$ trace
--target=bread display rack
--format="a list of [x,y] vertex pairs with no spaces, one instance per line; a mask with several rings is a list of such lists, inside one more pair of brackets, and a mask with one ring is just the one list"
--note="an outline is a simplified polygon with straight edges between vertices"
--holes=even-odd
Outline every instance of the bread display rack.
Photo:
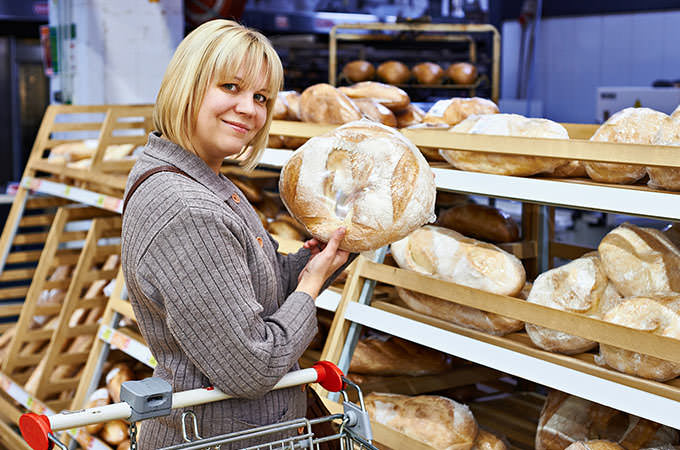
[[[408,42],[464,42],[468,43],[468,56],[470,63],[475,64],[478,59],[477,44],[473,36],[483,34],[491,34],[491,72],[489,76],[483,75],[478,78],[475,83],[467,85],[445,84],[428,85],[410,84],[396,85],[401,88],[458,89],[468,91],[470,97],[475,96],[476,90],[484,82],[490,85],[491,99],[497,103],[499,96],[500,62],[500,34],[493,25],[485,24],[442,24],[420,23],[354,23],[335,25],[331,30],[329,36],[329,84],[336,86],[338,81],[338,41],[344,41],[361,42],[394,40],[397,36],[396,32],[409,33],[416,36]],[[356,31],[371,31],[379,33],[361,33]],[[339,30],[352,30],[353,32],[339,32]]]

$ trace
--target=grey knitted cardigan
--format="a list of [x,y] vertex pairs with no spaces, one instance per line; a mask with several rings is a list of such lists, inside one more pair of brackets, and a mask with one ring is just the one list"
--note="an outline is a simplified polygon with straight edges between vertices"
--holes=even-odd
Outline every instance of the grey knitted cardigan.
[[[305,416],[306,398],[300,387],[270,392],[275,383],[289,371],[298,368],[297,361],[317,331],[315,303],[307,293],[295,292],[297,277],[309,258],[309,251],[305,249],[288,256],[277,254],[277,242],[265,231],[257,215],[240,190],[224,176],[215,174],[201,159],[177,145],[152,133],[142,155],[130,173],[127,188],[143,173],[152,168],[170,164],[189,174],[195,181],[180,174],[165,172],[154,174],[141,184],[128,203],[124,216],[122,235],[122,266],[133,308],[142,334],[158,363],[153,375],[166,379],[175,391],[214,386],[238,398],[192,408],[197,415],[200,434],[205,437]],[[182,443],[179,410],[168,417],[144,421],[140,430],[140,449],[144,450]]]

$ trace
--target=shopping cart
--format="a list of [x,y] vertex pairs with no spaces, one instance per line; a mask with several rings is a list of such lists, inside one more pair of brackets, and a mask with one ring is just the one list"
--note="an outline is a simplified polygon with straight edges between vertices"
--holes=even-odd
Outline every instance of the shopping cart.
[[[284,376],[272,389],[281,389],[316,382],[329,391],[343,393],[343,413],[312,419],[303,418],[208,438],[201,438],[193,412],[187,411],[182,414],[182,427],[184,442],[162,450],[214,449],[219,450],[221,445],[227,444],[232,448],[245,448],[249,450],[298,449],[318,450],[323,443],[337,441],[341,449],[354,450],[358,449],[377,450],[372,444],[372,434],[369,420],[360,388],[344,377],[342,373],[334,364],[327,361],[319,361],[311,368],[292,372]],[[67,411],[49,416],[28,413],[21,416],[19,422],[22,436],[33,450],[51,450],[56,446],[63,450],[69,450],[56,436],[54,432],[117,419],[127,420],[130,424],[131,450],[137,449],[135,422],[156,417],[169,415],[172,409],[186,408],[229,398],[226,394],[212,387],[172,393],[169,384],[160,378],[149,378],[144,380],[124,382],[121,388],[121,402],[77,411]],[[323,423],[335,423],[336,434],[328,436],[316,436],[311,427]],[[359,404],[351,403],[345,390],[347,386],[356,389]],[[267,443],[248,446],[244,444],[254,439]]]

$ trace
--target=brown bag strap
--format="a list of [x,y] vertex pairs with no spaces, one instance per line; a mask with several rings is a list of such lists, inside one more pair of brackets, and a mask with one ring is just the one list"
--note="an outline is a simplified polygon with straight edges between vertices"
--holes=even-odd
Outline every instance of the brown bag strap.
[[122,210],[122,215],[124,214],[128,202],[131,197],[137,189],[146,179],[155,174],[161,172],[171,172],[183,175],[195,181],[197,181],[185,172],[178,168],[169,164],[164,166],[160,166],[149,170],[143,173],[133,184],[130,188],[125,197]]

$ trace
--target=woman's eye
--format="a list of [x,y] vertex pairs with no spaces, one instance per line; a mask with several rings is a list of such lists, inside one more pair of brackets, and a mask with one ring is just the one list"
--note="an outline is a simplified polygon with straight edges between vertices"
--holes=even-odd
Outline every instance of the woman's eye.
[[256,94],[255,93],[254,98],[258,103],[262,103],[262,104],[266,103],[267,99],[268,98],[261,94]]
[[226,83],[222,85],[223,88],[228,91],[236,91],[237,89],[237,85],[233,83]]

